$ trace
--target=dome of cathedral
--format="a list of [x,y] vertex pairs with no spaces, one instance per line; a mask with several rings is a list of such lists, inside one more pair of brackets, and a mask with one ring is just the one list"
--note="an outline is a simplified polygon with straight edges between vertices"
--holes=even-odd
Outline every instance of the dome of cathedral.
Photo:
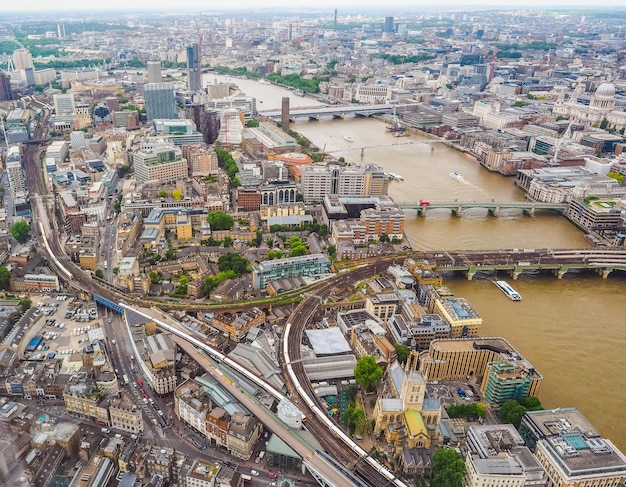
[[615,86],[611,83],[602,83],[597,89],[595,95],[598,96],[605,97],[609,98],[609,97],[613,98],[615,95]]

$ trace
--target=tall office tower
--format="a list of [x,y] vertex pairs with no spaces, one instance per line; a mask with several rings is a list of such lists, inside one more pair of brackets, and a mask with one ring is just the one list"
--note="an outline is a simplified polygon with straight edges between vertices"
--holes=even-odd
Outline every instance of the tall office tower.
[[58,25],[57,23],[57,37],[60,39],[64,39],[66,36],[65,28],[64,24],[59,23]]
[[394,31],[394,18],[391,16],[387,16],[386,18],[385,16],[384,31],[386,33],[393,33]]
[[8,101],[13,99],[13,94],[12,92],[9,78],[4,73],[0,73],[0,101]]
[[337,27],[338,10],[336,8],[334,11],[334,26]]
[[281,124],[281,128],[285,133],[289,133],[289,129],[290,117],[289,113],[290,105],[290,101],[289,97],[282,97]]
[[147,61],[148,79],[148,83],[158,83],[162,82],[161,65],[161,61]]
[[76,106],[74,96],[71,92],[67,94],[57,94],[53,95],[53,102],[55,111],[55,115],[74,115],[76,110]]
[[144,93],[147,121],[150,122],[155,119],[175,119],[179,118],[173,87],[172,83],[149,83],[144,86]]
[[31,54],[27,49],[18,49],[13,52],[13,63],[16,70],[20,70],[28,68],[34,69],[34,65]]
[[201,87],[201,75],[198,44],[194,44],[186,48],[187,58],[187,67],[188,87],[189,91],[200,91]]
[[29,87],[35,86],[36,82],[35,81],[34,71],[33,68],[26,68],[24,69],[23,70],[23,79],[26,83],[26,86]]

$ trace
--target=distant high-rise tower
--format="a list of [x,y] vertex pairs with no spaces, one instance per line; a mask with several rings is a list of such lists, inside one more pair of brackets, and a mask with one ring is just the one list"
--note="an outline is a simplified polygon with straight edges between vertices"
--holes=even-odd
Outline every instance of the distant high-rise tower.
[[334,25],[336,29],[337,26],[337,19],[338,11],[336,8],[334,11]]
[[387,16],[386,18],[385,16],[384,31],[386,33],[393,33],[394,31],[394,20],[393,16]]
[[34,74],[34,69],[32,68],[26,68],[23,70],[24,76],[23,74],[23,79],[26,83],[26,87],[31,87],[36,85]]
[[0,101],[8,101],[13,99],[13,94],[12,92],[9,78],[3,73],[0,73]]
[[26,49],[18,49],[13,52],[13,63],[16,70],[20,70],[30,68],[34,68],[34,64],[30,52]]
[[161,61],[147,61],[148,79],[148,83],[162,83],[161,65]]
[[285,133],[289,133],[290,116],[289,112],[290,106],[290,101],[289,97],[282,97],[281,124],[281,128]]
[[288,40],[291,41],[293,40],[293,26],[290,22],[289,26],[288,35]]
[[64,24],[59,23],[58,25],[57,23],[57,37],[60,39],[64,39],[66,36],[65,28]]
[[144,86],[144,95],[146,111],[147,121],[151,122],[155,119],[179,119],[173,86],[171,83],[149,83]]
[[201,75],[198,44],[194,44],[186,48],[187,58],[187,66],[188,88],[191,91],[200,91],[201,87]]

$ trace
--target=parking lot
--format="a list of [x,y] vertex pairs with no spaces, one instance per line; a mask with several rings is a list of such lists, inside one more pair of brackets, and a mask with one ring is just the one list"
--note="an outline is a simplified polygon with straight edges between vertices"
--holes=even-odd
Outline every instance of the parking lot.
[[55,297],[46,296],[41,298],[36,305],[41,315],[39,323],[41,328],[38,334],[43,339],[31,353],[30,358],[36,360],[42,360],[46,358],[59,358],[81,352],[86,345],[103,336],[102,322],[98,318],[98,311],[95,303],[87,303],[70,296],[62,295]]

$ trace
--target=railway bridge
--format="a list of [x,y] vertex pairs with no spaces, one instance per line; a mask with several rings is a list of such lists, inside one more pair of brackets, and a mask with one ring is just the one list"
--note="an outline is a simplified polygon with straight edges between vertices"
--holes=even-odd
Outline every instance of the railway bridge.
[[523,273],[547,271],[552,273],[560,280],[568,271],[578,271],[591,270],[606,278],[614,271],[626,271],[626,249],[605,249],[566,249],[562,250],[544,249],[509,249],[493,251],[483,251],[431,252],[414,255],[428,261],[438,272],[464,272],[470,281],[478,272],[487,272],[504,271],[510,274],[512,278],[516,279]]
[[450,210],[454,216],[461,217],[466,210],[477,209],[486,209],[490,215],[499,216],[502,210],[520,210],[525,214],[534,217],[537,210],[555,211],[563,214],[567,208],[567,204],[535,202],[524,201],[512,202],[494,201],[496,200],[484,201],[461,202],[456,200],[448,202],[434,202],[421,200],[417,202],[402,202],[397,205],[403,209],[416,210],[418,216],[426,216],[427,211],[443,209]]
[[[316,107],[312,108],[294,109],[289,111],[289,116],[292,121],[298,118],[307,118],[311,120],[320,120],[321,117],[328,117],[344,119],[346,116],[363,117],[370,117],[374,115],[379,115],[391,113],[394,107],[398,105],[388,104],[380,104],[378,105],[364,105],[332,106]],[[259,111],[259,115],[265,116],[274,120],[280,120],[282,112],[279,110],[271,110],[267,111]]]

